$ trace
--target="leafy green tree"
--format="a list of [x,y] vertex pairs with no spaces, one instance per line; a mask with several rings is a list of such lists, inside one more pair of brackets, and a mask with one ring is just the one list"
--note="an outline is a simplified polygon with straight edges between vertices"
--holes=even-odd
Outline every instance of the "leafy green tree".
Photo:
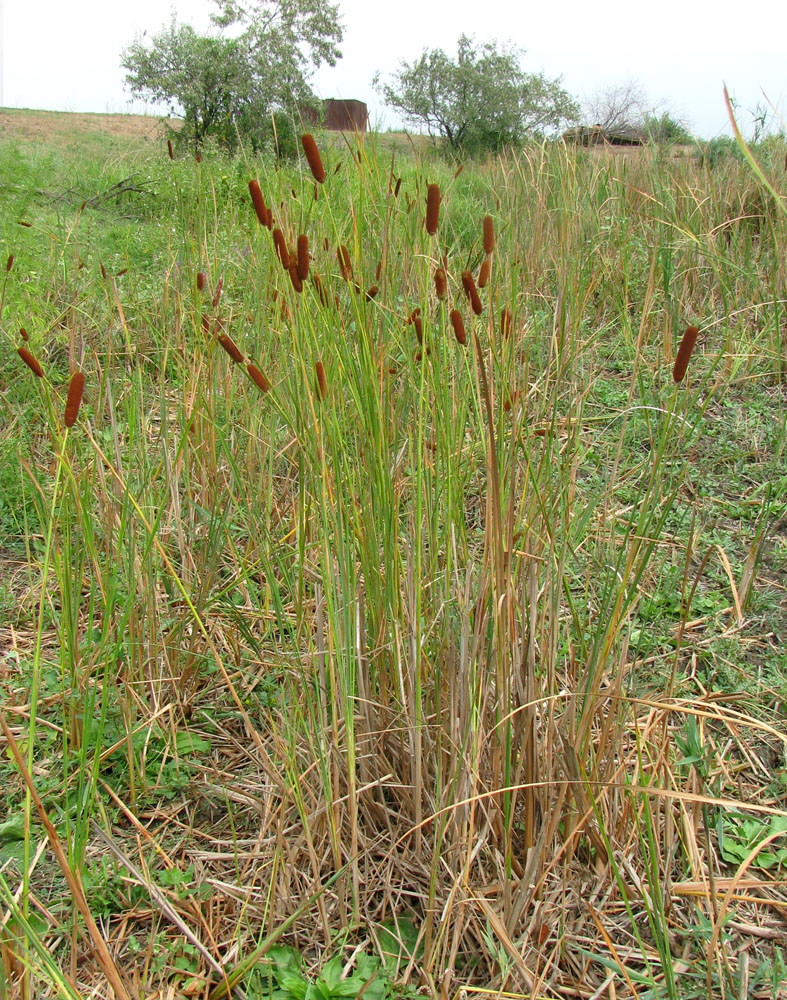
[[321,0],[213,0],[218,10],[212,17],[214,32],[202,36],[188,25],[178,25],[174,13],[170,24],[148,39],[139,36],[122,54],[122,66],[127,70],[126,84],[133,95],[167,106],[170,114],[184,119],[183,136],[199,145],[209,135],[232,148],[239,134],[257,146],[263,145],[272,132],[271,116],[293,117],[316,102],[308,81],[313,69],[325,62],[333,66],[341,54],[338,47],[343,35],[337,6]]
[[542,73],[527,73],[521,67],[524,51],[508,45],[501,46],[496,42],[477,44],[472,37],[464,35],[459,37],[457,58],[453,59],[440,49],[427,50],[413,63],[402,62],[391,83],[381,84],[378,74],[373,81],[386,103],[409,123],[426,127],[429,134],[444,136],[452,150],[474,152],[497,151],[530,135],[541,135],[577,118],[578,108],[574,100],[560,85],[560,79],[549,79]]

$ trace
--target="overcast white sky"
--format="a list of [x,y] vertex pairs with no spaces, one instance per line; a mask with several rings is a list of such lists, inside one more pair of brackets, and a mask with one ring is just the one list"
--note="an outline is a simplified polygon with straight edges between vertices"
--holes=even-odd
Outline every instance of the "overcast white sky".
[[[564,86],[580,99],[604,86],[636,79],[654,102],[663,100],[701,136],[709,137],[730,131],[722,91],[724,81],[739,105],[742,125],[751,121],[746,113],[767,95],[787,120],[787,0],[660,0],[647,4],[632,0],[543,0],[531,4],[493,0],[338,0],[345,30],[342,59],[335,68],[322,67],[312,81],[319,96],[365,99],[374,122],[393,125],[370,81],[378,69],[386,79],[402,59],[412,61],[428,46],[455,54],[456,38],[463,32],[484,40],[510,41],[527,50],[525,69],[563,77]],[[206,30],[211,0],[173,0],[172,4],[146,0],[0,0],[2,15],[2,106],[58,110],[108,112],[157,110],[129,102],[120,67],[120,50],[142,31],[155,32],[169,20],[171,6],[180,20]]]

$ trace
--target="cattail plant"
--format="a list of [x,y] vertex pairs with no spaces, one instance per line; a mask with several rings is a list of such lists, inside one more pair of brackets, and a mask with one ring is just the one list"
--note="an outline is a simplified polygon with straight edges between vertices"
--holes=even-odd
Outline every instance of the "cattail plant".
[[411,322],[414,327],[419,346],[423,343],[423,325],[421,315],[415,315],[411,318]]
[[216,309],[220,300],[223,288],[223,278],[224,277],[220,276],[217,281],[212,301],[212,306],[214,310]]
[[246,368],[249,376],[264,395],[270,388],[270,383],[266,377],[258,367],[252,362],[248,362]]
[[478,288],[484,288],[488,282],[491,270],[491,262],[489,258],[485,258],[482,263],[479,272]]
[[300,234],[297,240],[297,272],[298,278],[302,281],[307,280],[309,269],[309,243],[307,234]]
[[439,185],[435,184],[429,184],[427,188],[427,202],[425,228],[429,235],[435,235],[438,227],[441,198]]
[[10,272],[13,266],[14,261],[14,257],[13,253],[8,255],[6,266],[6,273]]
[[375,284],[368,288],[365,294],[367,301],[373,300],[379,293],[379,287]]
[[511,310],[507,307],[502,307],[500,315],[500,328],[502,337],[506,339],[510,337],[512,331],[513,321]]
[[393,193],[395,198],[399,198],[398,197],[402,182],[402,177],[399,177],[396,182]]
[[256,179],[250,179],[248,185],[251,199],[259,224],[267,227],[268,216],[266,207],[259,183]]
[[337,249],[337,257],[341,274],[346,281],[352,281],[353,273],[350,258],[347,248],[342,244]]
[[699,330],[696,326],[690,325],[687,328],[681,340],[674,365],[673,370],[673,379],[676,383],[680,383],[685,376],[692,353],[698,336]]
[[18,354],[31,371],[39,378],[43,378],[44,374],[43,370],[39,362],[31,353],[28,348],[24,346],[20,346],[18,349]]
[[450,311],[450,320],[457,342],[464,347],[467,341],[466,333],[462,317],[460,313],[456,308]]
[[483,220],[483,246],[485,254],[489,255],[493,252],[495,240],[493,219],[490,215],[486,215]]
[[294,256],[291,256],[288,271],[292,285],[297,294],[302,294],[303,284],[300,276],[298,263]]
[[317,382],[317,393],[320,399],[325,399],[327,392],[327,380],[325,370],[322,361],[318,360],[315,365],[315,370]]
[[66,428],[71,428],[76,421],[83,395],[85,382],[85,376],[81,371],[77,371],[72,376],[69,385],[66,402],[64,421]]
[[196,279],[196,283],[198,292],[204,291],[206,284],[206,277],[203,271],[198,271]]
[[235,363],[243,363],[243,356],[240,350],[229,335],[225,333],[218,336],[218,342]]
[[32,223],[28,221],[24,220],[18,220],[18,224],[23,227],[28,228],[32,228]]
[[26,343],[29,341],[29,336],[27,332],[26,328],[22,327],[20,329],[20,335],[23,341]]
[[462,283],[465,293],[470,301],[471,307],[475,315],[481,315],[483,308],[474,280],[470,271],[466,270],[461,274]]
[[434,278],[435,290],[438,300],[442,301],[447,298],[447,279],[445,270],[442,268],[437,268],[435,271]]
[[274,228],[273,234],[274,247],[284,270],[289,270],[289,253],[284,235],[280,228]]
[[319,151],[316,142],[311,134],[304,133],[301,140],[305,155],[312,174],[316,182],[320,184],[324,183],[326,176]]
[[174,153],[172,141],[168,138],[167,143],[168,155],[170,160],[174,160]]
[[454,177],[455,180],[460,176],[463,171],[466,165],[462,164],[455,170]]

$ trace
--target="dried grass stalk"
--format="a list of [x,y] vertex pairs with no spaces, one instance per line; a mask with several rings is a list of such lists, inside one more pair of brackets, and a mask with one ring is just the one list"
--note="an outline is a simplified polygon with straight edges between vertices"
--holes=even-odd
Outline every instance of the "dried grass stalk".
[[38,361],[25,346],[20,346],[18,349],[18,354],[31,371],[38,377],[43,379],[44,373],[42,367]]
[[311,134],[305,133],[302,137],[302,144],[307,161],[315,181],[320,184],[324,183],[326,176],[319,151],[316,142]]
[[680,383],[685,376],[692,353],[698,336],[699,330],[696,326],[688,326],[681,340],[674,365],[673,370],[673,378],[676,383]]
[[84,375],[81,371],[77,371],[72,376],[69,385],[66,403],[64,420],[66,428],[71,428],[74,424],[76,420],[83,396],[85,381]]

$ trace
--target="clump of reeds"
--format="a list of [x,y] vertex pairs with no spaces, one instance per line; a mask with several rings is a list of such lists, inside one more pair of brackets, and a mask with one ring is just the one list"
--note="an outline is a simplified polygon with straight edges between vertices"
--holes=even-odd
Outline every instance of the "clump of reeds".
[[461,278],[463,287],[472,309],[475,315],[481,315],[483,308],[472,274],[467,270],[462,272]]
[[72,375],[68,389],[65,409],[64,420],[66,428],[71,428],[76,421],[83,395],[85,382],[85,376],[81,371],[77,371]]
[[306,133],[302,135],[302,144],[306,158],[312,174],[316,182],[321,184],[325,182],[326,176],[319,151],[316,142],[311,134]]
[[441,198],[439,185],[435,184],[429,184],[427,188],[427,201],[425,227],[428,235],[435,235],[438,227]]
[[699,330],[696,326],[690,325],[687,328],[681,340],[674,365],[672,374],[675,382],[680,383],[683,379],[686,373],[691,356],[698,336]]
[[456,308],[450,311],[450,320],[457,342],[464,347],[467,341],[466,333],[462,317],[460,313]]
[[30,370],[39,378],[43,378],[44,374],[43,370],[39,362],[25,346],[20,346],[18,349],[18,354]]

